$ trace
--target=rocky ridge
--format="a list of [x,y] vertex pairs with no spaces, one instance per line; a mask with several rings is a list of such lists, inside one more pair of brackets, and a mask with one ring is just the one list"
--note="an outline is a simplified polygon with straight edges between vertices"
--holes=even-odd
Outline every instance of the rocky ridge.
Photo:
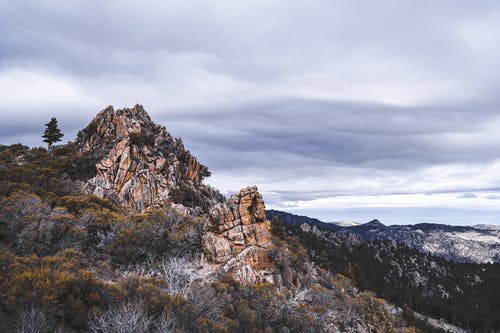
[[82,187],[87,192],[112,201],[123,206],[143,212],[153,208],[171,207],[182,213],[207,217],[206,230],[202,237],[202,248],[207,264],[222,268],[225,272],[232,272],[235,278],[243,283],[251,283],[261,281],[274,282],[270,263],[266,259],[266,251],[271,245],[271,227],[265,213],[265,204],[256,186],[247,187],[227,200],[216,190],[204,184],[202,179],[210,175],[208,168],[198,162],[196,158],[185,149],[180,139],[175,139],[162,127],[154,123],[141,105],[116,111],[111,105],[99,112],[87,127],[78,134],[77,143],[81,152],[89,152],[101,158],[96,165],[96,175],[84,183]]
[[393,241],[398,242],[424,253],[438,256],[455,262],[470,263],[500,263],[500,230],[493,226],[484,225],[480,226],[456,226],[440,224],[426,223],[411,225],[391,225],[387,226],[376,220],[362,224],[340,225],[336,223],[327,223],[315,219],[273,210],[265,212],[269,219],[280,218],[286,223],[290,225],[303,226],[317,231],[317,227],[336,233],[355,234],[366,240]]

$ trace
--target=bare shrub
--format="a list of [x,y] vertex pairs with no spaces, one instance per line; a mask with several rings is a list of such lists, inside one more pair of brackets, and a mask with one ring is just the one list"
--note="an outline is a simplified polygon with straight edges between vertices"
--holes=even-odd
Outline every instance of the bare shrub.
[[138,302],[132,303],[128,302],[119,306],[111,308],[101,313],[94,313],[90,315],[87,324],[92,333],[145,333],[149,331],[153,318],[145,313],[143,302]]
[[172,313],[172,311],[166,311],[159,317],[154,321],[153,328],[154,326],[153,332],[164,333],[171,333],[176,332],[176,321]]
[[54,322],[52,318],[47,314],[39,308],[32,305],[20,310],[17,314],[15,318],[15,325],[16,333],[44,333],[52,331],[54,326]]
[[165,280],[168,284],[168,290],[169,294],[174,295],[179,295],[185,297],[190,293],[192,286],[198,276],[195,273],[191,263],[185,259],[176,257],[172,258],[166,259],[161,263],[161,270],[160,274]]
[[198,318],[205,317],[212,319],[217,319],[222,311],[222,305],[220,301],[217,297],[213,288],[201,285],[194,288],[190,298],[194,318]]

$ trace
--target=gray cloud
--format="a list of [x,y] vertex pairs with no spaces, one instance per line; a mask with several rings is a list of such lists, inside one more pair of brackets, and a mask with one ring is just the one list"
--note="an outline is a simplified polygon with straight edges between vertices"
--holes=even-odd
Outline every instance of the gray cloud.
[[144,1],[139,3],[123,1],[0,1],[0,112],[4,120],[0,125],[0,143],[22,140],[31,145],[42,144],[39,135],[44,122],[56,115],[69,140],[88,123],[98,110],[111,103],[120,108],[142,102],[156,122],[166,125],[173,135],[182,137],[187,145],[214,172],[213,183],[225,191],[235,190],[246,182],[258,182],[272,202],[295,206],[294,202],[338,196],[389,193],[476,191],[500,187],[498,178],[500,106],[497,90],[500,80],[491,71],[500,66],[500,7],[496,1],[478,1],[469,4],[452,1],[359,1],[255,1],[250,3],[190,1]]
[[[329,165],[334,164],[354,165],[360,167],[387,168],[391,169],[414,168],[436,163],[453,163],[495,160],[500,156],[495,150],[496,143],[474,142],[472,138],[465,144],[459,144],[445,140],[446,135],[466,135],[483,131],[481,125],[492,117],[486,108],[482,113],[472,114],[464,106],[453,109],[449,107],[408,108],[350,102],[332,102],[290,99],[270,101],[242,107],[235,107],[225,110],[206,111],[192,120],[192,115],[178,117],[173,127],[184,133],[183,137],[187,138],[203,156],[203,151],[223,150],[232,151],[234,155],[252,153],[269,152],[269,163],[276,167],[284,162],[289,165],[286,157],[281,154],[309,157],[315,159],[317,164]],[[222,165],[231,168],[248,163],[245,159],[240,157]],[[211,159],[209,154],[203,158]]]
[[472,193],[464,193],[460,195],[459,194],[458,198],[462,198],[469,199],[478,198],[478,196],[476,194]]

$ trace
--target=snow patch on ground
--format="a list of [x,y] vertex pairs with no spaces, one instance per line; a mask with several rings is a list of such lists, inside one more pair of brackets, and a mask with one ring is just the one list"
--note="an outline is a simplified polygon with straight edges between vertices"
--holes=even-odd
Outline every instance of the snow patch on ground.
[[482,230],[493,230],[500,231],[500,225],[484,224],[479,224],[475,225],[472,225],[471,227]]
[[450,259],[460,259],[480,263],[493,263],[498,261],[500,257],[500,236],[495,232],[488,233],[469,231],[467,232],[431,232],[426,236],[422,245],[422,250],[428,253],[438,255]]
[[361,224],[362,223],[356,222],[345,221],[342,221],[338,222],[334,222],[333,224],[343,227],[348,227],[357,226]]
[[440,328],[448,333],[467,333],[468,331],[456,326],[452,325],[448,323],[442,319],[435,319],[427,317],[419,313],[415,313],[415,318],[420,319],[418,320],[426,321],[432,326],[436,328]]

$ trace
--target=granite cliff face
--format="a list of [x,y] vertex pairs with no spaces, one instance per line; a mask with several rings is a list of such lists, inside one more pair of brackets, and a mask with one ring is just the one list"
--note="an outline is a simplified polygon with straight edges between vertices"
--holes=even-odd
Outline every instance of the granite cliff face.
[[237,279],[243,283],[273,280],[267,260],[266,250],[271,246],[271,224],[266,218],[264,201],[255,186],[245,188],[227,200],[216,190],[204,184],[203,179],[211,174],[206,167],[201,164],[184,147],[180,139],[175,139],[162,127],[154,124],[142,106],[137,104],[135,107],[116,110],[111,106],[99,112],[87,127],[79,133],[77,143],[82,152],[90,152],[102,159],[96,164],[97,174],[83,184],[83,190],[126,207],[140,211],[145,211],[152,208],[173,207],[188,214],[206,217],[206,227],[202,239],[202,250],[209,264],[218,266],[227,272],[232,272]]

